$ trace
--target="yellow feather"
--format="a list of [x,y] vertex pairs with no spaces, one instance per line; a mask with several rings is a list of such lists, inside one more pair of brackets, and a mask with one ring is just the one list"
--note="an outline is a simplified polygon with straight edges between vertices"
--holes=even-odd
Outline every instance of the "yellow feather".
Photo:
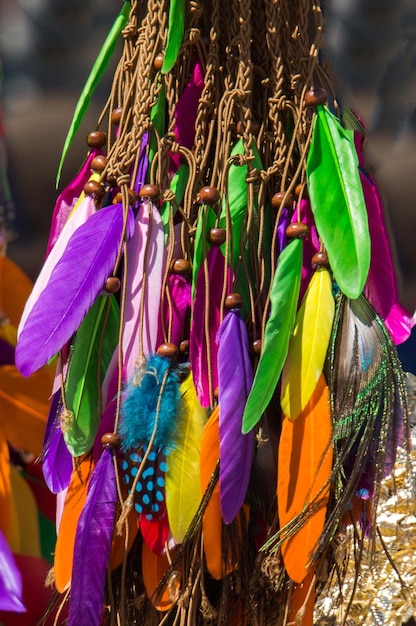
[[0,338],[8,342],[11,346],[16,346],[17,340],[17,328],[13,325],[7,321],[0,324]]
[[13,505],[12,510],[14,518],[12,522],[14,527],[18,530],[18,542],[17,546],[11,539],[10,544],[12,551],[18,554],[35,557],[41,557],[40,534],[38,511],[36,500],[30,487],[17,468],[11,466],[10,471]]
[[[75,204],[71,212],[68,217],[68,220],[73,217],[74,214],[83,200],[85,196],[85,192],[83,191],[82,191]],[[89,180],[90,181],[100,182],[101,178],[101,174],[97,172],[93,172],[90,177]]]
[[295,328],[289,346],[288,355],[282,373],[281,404],[283,413],[291,420],[295,420],[302,412],[309,401],[322,373],[330,338],[335,309],[334,299],[332,293],[332,282],[327,269],[321,268],[314,273],[297,314]]
[[190,374],[180,387],[181,401],[181,408],[178,421],[177,442],[177,447],[167,458],[168,469],[166,473],[166,502],[170,529],[176,543],[181,543],[200,502],[201,497],[200,478],[200,452],[202,432],[207,418],[207,412],[201,406],[198,400],[191,375]]

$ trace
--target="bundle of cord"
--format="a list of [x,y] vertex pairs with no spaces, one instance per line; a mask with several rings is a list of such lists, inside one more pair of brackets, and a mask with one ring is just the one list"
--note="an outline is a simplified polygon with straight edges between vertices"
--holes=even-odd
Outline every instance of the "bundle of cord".
[[92,94],[121,33],[123,47],[107,103],[87,139],[89,151],[80,172],[60,194],[53,215],[47,258],[20,322],[16,359],[22,373],[28,375],[57,355],[57,375],[42,462],[50,485],[57,493],[67,490],[54,557],[55,586],[69,604],[69,626],[124,624],[299,624],[312,625],[316,599],[330,584],[341,590],[348,569],[337,548],[351,526],[358,581],[362,551],[376,555],[377,507],[382,480],[394,467],[397,446],[409,447],[405,384],[395,346],[410,336],[411,320],[399,301],[395,270],[379,192],[364,164],[362,148],[365,131],[359,118],[349,110],[341,114],[320,54],[323,20],[319,0],[135,1],[124,3],[81,94],[65,145],[58,175]]

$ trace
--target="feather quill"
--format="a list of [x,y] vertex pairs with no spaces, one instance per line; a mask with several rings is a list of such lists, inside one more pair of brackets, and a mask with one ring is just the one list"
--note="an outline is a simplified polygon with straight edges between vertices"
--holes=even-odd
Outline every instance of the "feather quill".
[[247,434],[241,434],[242,419],[248,395],[250,391],[253,379],[253,374],[248,349],[248,339],[246,327],[237,308],[230,311],[223,320],[217,335],[218,345],[219,419],[220,453],[221,460],[220,469],[220,498],[222,515],[226,524],[230,524],[236,517],[244,502],[250,478],[250,474],[254,448],[254,431],[250,430]]
[[[140,355],[141,337],[143,342],[142,349],[146,358],[155,352],[156,346],[164,254],[164,237],[163,226],[159,213],[151,203],[144,203],[139,209],[135,223],[135,231],[127,246],[127,256],[128,262],[126,292],[125,321],[123,336],[123,350],[125,371],[128,379],[134,374],[137,359]],[[143,328],[140,327],[141,317],[141,310],[143,314]]]
[[[94,214],[76,230],[70,239],[45,288],[34,305],[21,331],[16,349],[16,364],[23,375],[28,376],[43,365],[62,348],[79,326],[101,290],[107,278],[113,271],[124,228],[122,209],[121,205],[115,204],[102,209]],[[133,216],[129,209],[127,224],[127,238],[131,236]],[[78,272],[72,271],[75,266]]]
[[185,18],[185,11],[186,5],[185,0],[171,0],[170,2],[168,30],[166,47],[164,55],[164,59],[161,71],[164,73],[170,72],[176,62],[182,42],[184,32]]
[[84,86],[76,106],[67,136],[65,140],[56,178],[56,187],[58,187],[61,174],[64,162],[76,133],[80,126],[84,115],[90,102],[92,95],[96,88],[112,56],[119,34],[127,22],[131,7],[130,2],[125,1],[119,14],[109,32],[100,51]]
[[85,317],[76,334],[73,350],[70,359],[65,385],[66,406],[73,414],[69,429],[65,429],[64,436],[67,447],[74,457],[80,456],[91,449],[96,435],[100,418],[101,392],[101,383],[114,352],[118,340],[119,318],[119,307],[114,296],[99,296]]
[[74,549],[74,556],[71,583],[71,592],[68,625],[73,626],[99,626],[101,621],[106,575],[111,549],[114,526],[117,497],[116,479],[112,451],[104,450],[91,476],[88,487],[88,494],[77,527]]
[[191,373],[180,387],[181,398],[175,433],[175,437],[177,441],[177,446],[167,458],[168,469],[166,473],[166,501],[170,530],[177,544],[181,543],[197,510],[201,499],[200,476],[200,453],[202,432],[207,418],[207,412],[201,406],[197,397]]
[[271,313],[265,327],[264,345],[244,412],[242,432],[247,433],[257,424],[271,399],[279,379],[287,356],[290,338],[294,327],[300,287],[302,264],[302,243],[301,239],[294,239],[282,252],[279,258],[278,263],[270,293]]
[[308,191],[317,228],[327,251],[330,265],[341,291],[351,298],[357,298],[363,290],[368,274],[370,263],[370,240],[366,207],[358,170],[358,159],[355,149],[352,131],[342,129],[338,119],[324,106],[318,104],[314,124],[312,139],[307,161]]
[[282,371],[281,398],[282,411],[288,419],[293,420],[300,415],[309,401],[322,373],[330,340],[335,310],[335,304],[332,292],[332,283],[329,273],[326,269],[321,268],[314,273],[296,317],[295,327],[289,345],[288,355]]
[[1,560],[0,575],[0,611],[10,611],[16,613],[22,613],[26,612],[22,597],[22,578],[19,570],[15,562],[11,551],[3,534],[0,529],[0,556]]
[[61,399],[61,391],[56,391],[52,399],[45,434],[42,456],[42,470],[45,481],[50,491],[55,494],[59,493],[68,487],[71,478],[72,470],[72,457],[65,443],[60,423]]

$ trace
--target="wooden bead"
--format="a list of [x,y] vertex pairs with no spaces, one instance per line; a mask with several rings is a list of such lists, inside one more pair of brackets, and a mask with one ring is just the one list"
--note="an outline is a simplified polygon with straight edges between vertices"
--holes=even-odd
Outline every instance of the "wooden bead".
[[145,184],[140,190],[139,194],[141,198],[146,198],[154,202],[156,202],[160,197],[160,190],[158,186],[150,184]]
[[[128,192],[129,206],[133,206],[137,203],[138,197],[137,193],[132,189],[129,189]],[[113,204],[122,203],[122,199],[123,197],[121,192],[119,192],[114,196],[113,203]]]
[[327,253],[324,251],[320,251],[316,253],[315,253],[312,258],[311,263],[313,269],[317,269],[321,267],[329,268],[329,261]]
[[89,180],[84,186],[84,193],[87,195],[93,196],[97,198],[101,198],[104,195],[105,191],[104,186],[98,182],[93,180]]
[[110,433],[105,433],[101,438],[101,442],[104,447],[108,449],[114,449],[119,448],[121,443],[121,439],[119,435],[118,434],[113,432],[108,432]]
[[243,303],[241,295],[238,293],[234,292],[226,296],[225,301],[225,308],[229,310],[239,308],[241,308]]
[[157,54],[153,62],[153,67],[155,71],[160,71],[162,68],[164,60],[164,54],[162,53],[158,53],[160,54]]
[[121,284],[121,283],[118,277],[112,276],[106,280],[104,287],[104,290],[106,293],[113,294],[118,292],[120,288]]
[[163,344],[162,344],[158,347],[157,352],[158,355],[174,359],[178,356],[179,352],[179,348],[175,344],[168,342]]
[[186,259],[180,258],[178,258],[173,261],[171,265],[171,269],[172,273],[182,275],[188,275],[191,273],[192,269],[192,265],[190,261]]
[[215,388],[213,391],[213,396],[215,400],[218,400],[219,394],[219,389],[220,388],[216,387]]
[[[260,130],[261,125],[260,124],[257,120],[251,120],[250,131],[254,136],[257,136]],[[237,134],[241,136],[244,134],[244,123],[240,120],[241,121],[237,122],[236,129]]]
[[91,169],[96,172],[102,172],[105,168],[107,164],[107,158],[103,155],[97,155],[92,159],[91,164]]
[[324,89],[320,88],[315,88],[317,89],[312,89],[308,91],[305,95],[305,106],[309,107],[326,104],[328,99],[327,93]]
[[258,339],[254,341],[252,345],[253,351],[256,355],[259,355],[261,353],[262,349],[262,340],[260,339]]
[[111,121],[113,124],[118,126],[122,117],[123,109],[122,107],[116,107],[111,113]]
[[226,238],[226,231],[225,229],[217,228],[211,228],[208,234],[208,235],[207,239],[210,244],[219,246],[223,244],[225,242]]
[[307,225],[301,222],[293,222],[287,227],[286,232],[286,236],[290,239],[303,239],[309,235],[309,229]]
[[302,194],[302,198],[308,199],[308,194],[307,187],[306,183],[300,183],[296,186],[295,191],[295,195],[298,199]]
[[189,349],[190,343],[188,339],[184,340],[180,343],[179,348],[181,354],[187,354],[189,353]]
[[89,133],[87,137],[87,145],[92,148],[101,148],[105,145],[107,141],[107,137],[105,133],[101,131],[97,130],[94,130]]
[[288,195],[284,192],[277,192],[272,196],[271,203],[273,207],[273,208],[278,209],[281,207],[286,195],[286,201],[285,199],[284,206],[286,207],[290,207],[293,203],[293,196],[292,194],[288,194]]
[[202,203],[211,206],[217,203],[219,199],[219,192],[215,187],[207,186],[202,188],[199,192],[199,198]]

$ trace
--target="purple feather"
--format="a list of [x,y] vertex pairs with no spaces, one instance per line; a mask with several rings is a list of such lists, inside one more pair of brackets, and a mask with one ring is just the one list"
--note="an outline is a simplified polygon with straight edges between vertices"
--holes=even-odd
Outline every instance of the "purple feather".
[[22,581],[20,572],[14,560],[13,555],[3,534],[0,529],[0,610],[20,613],[27,612],[22,602]]
[[115,470],[111,451],[105,449],[92,474],[88,490],[87,498],[79,519],[75,540],[69,613],[68,626],[100,626],[103,608],[106,572],[110,556],[114,527],[117,496]]
[[5,365],[14,365],[15,361],[15,348],[4,339],[0,339],[0,366]]
[[[28,376],[41,367],[59,351],[77,329],[103,287],[108,276],[112,274],[123,231],[123,213],[121,204],[115,204],[102,209],[94,214],[74,232],[52,273],[49,281],[31,310],[21,331],[16,350],[16,365],[23,375]],[[129,208],[127,228],[127,236],[131,237],[134,221],[133,214]]]
[[65,443],[59,421],[59,414],[61,394],[58,390],[52,398],[46,429],[43,448],[42,459],[42,469],[45,481],[49,489],[52,493],[56,494],[64,490],[69,484],[73,467],[72,466],[72,457]]
[[217,338],[218,342],[219,413],[220,451],[220,501],[223,520],[228,524],[233,521],[243,505],[246,495],[249,482],[254,448],[254,429],[242,435],[242,417],[253,379],[253,374],[249,355],[247,330],[238,310],[231,310],[224,319],[220,327]]
[[147,151],[146,149],[148,144],[148,134],[147,132],[143,134],[140,150],[139,159],[139,163],[135,180],[133,188],[136,193],[138,193],[145,183],[146,179],[149,162]]
[[287,240],[286,231],[288,225],[290,221],[290,215],[288,207],[283,207],[279,219],[277,227],[277,231],[278,253],[280,253],[287,244]]
[[46,255],[47,257],[55,244],[77,201],[83,190],[84,186],[91,176],[91,161],[99,154],[103,154],[102,149],[93,149],[87,157],[81,169],[75,177],[59,195],[54,208],[51,222],[51,226]]
[[[169,275],[167,289],[169,291],[171,302],[170,307],[168,299],[165,295],[163,311],[163,320],[165,332],[167,332],[171,321],[171,336],[169,340],[178,346],[184,335],[184,330],[185,322],[189,317],[191,305],[191,285],[183,276],[173,274]],[[165,341],[162,330],[161,325],[159,327],[157,345],[161,345]]]

